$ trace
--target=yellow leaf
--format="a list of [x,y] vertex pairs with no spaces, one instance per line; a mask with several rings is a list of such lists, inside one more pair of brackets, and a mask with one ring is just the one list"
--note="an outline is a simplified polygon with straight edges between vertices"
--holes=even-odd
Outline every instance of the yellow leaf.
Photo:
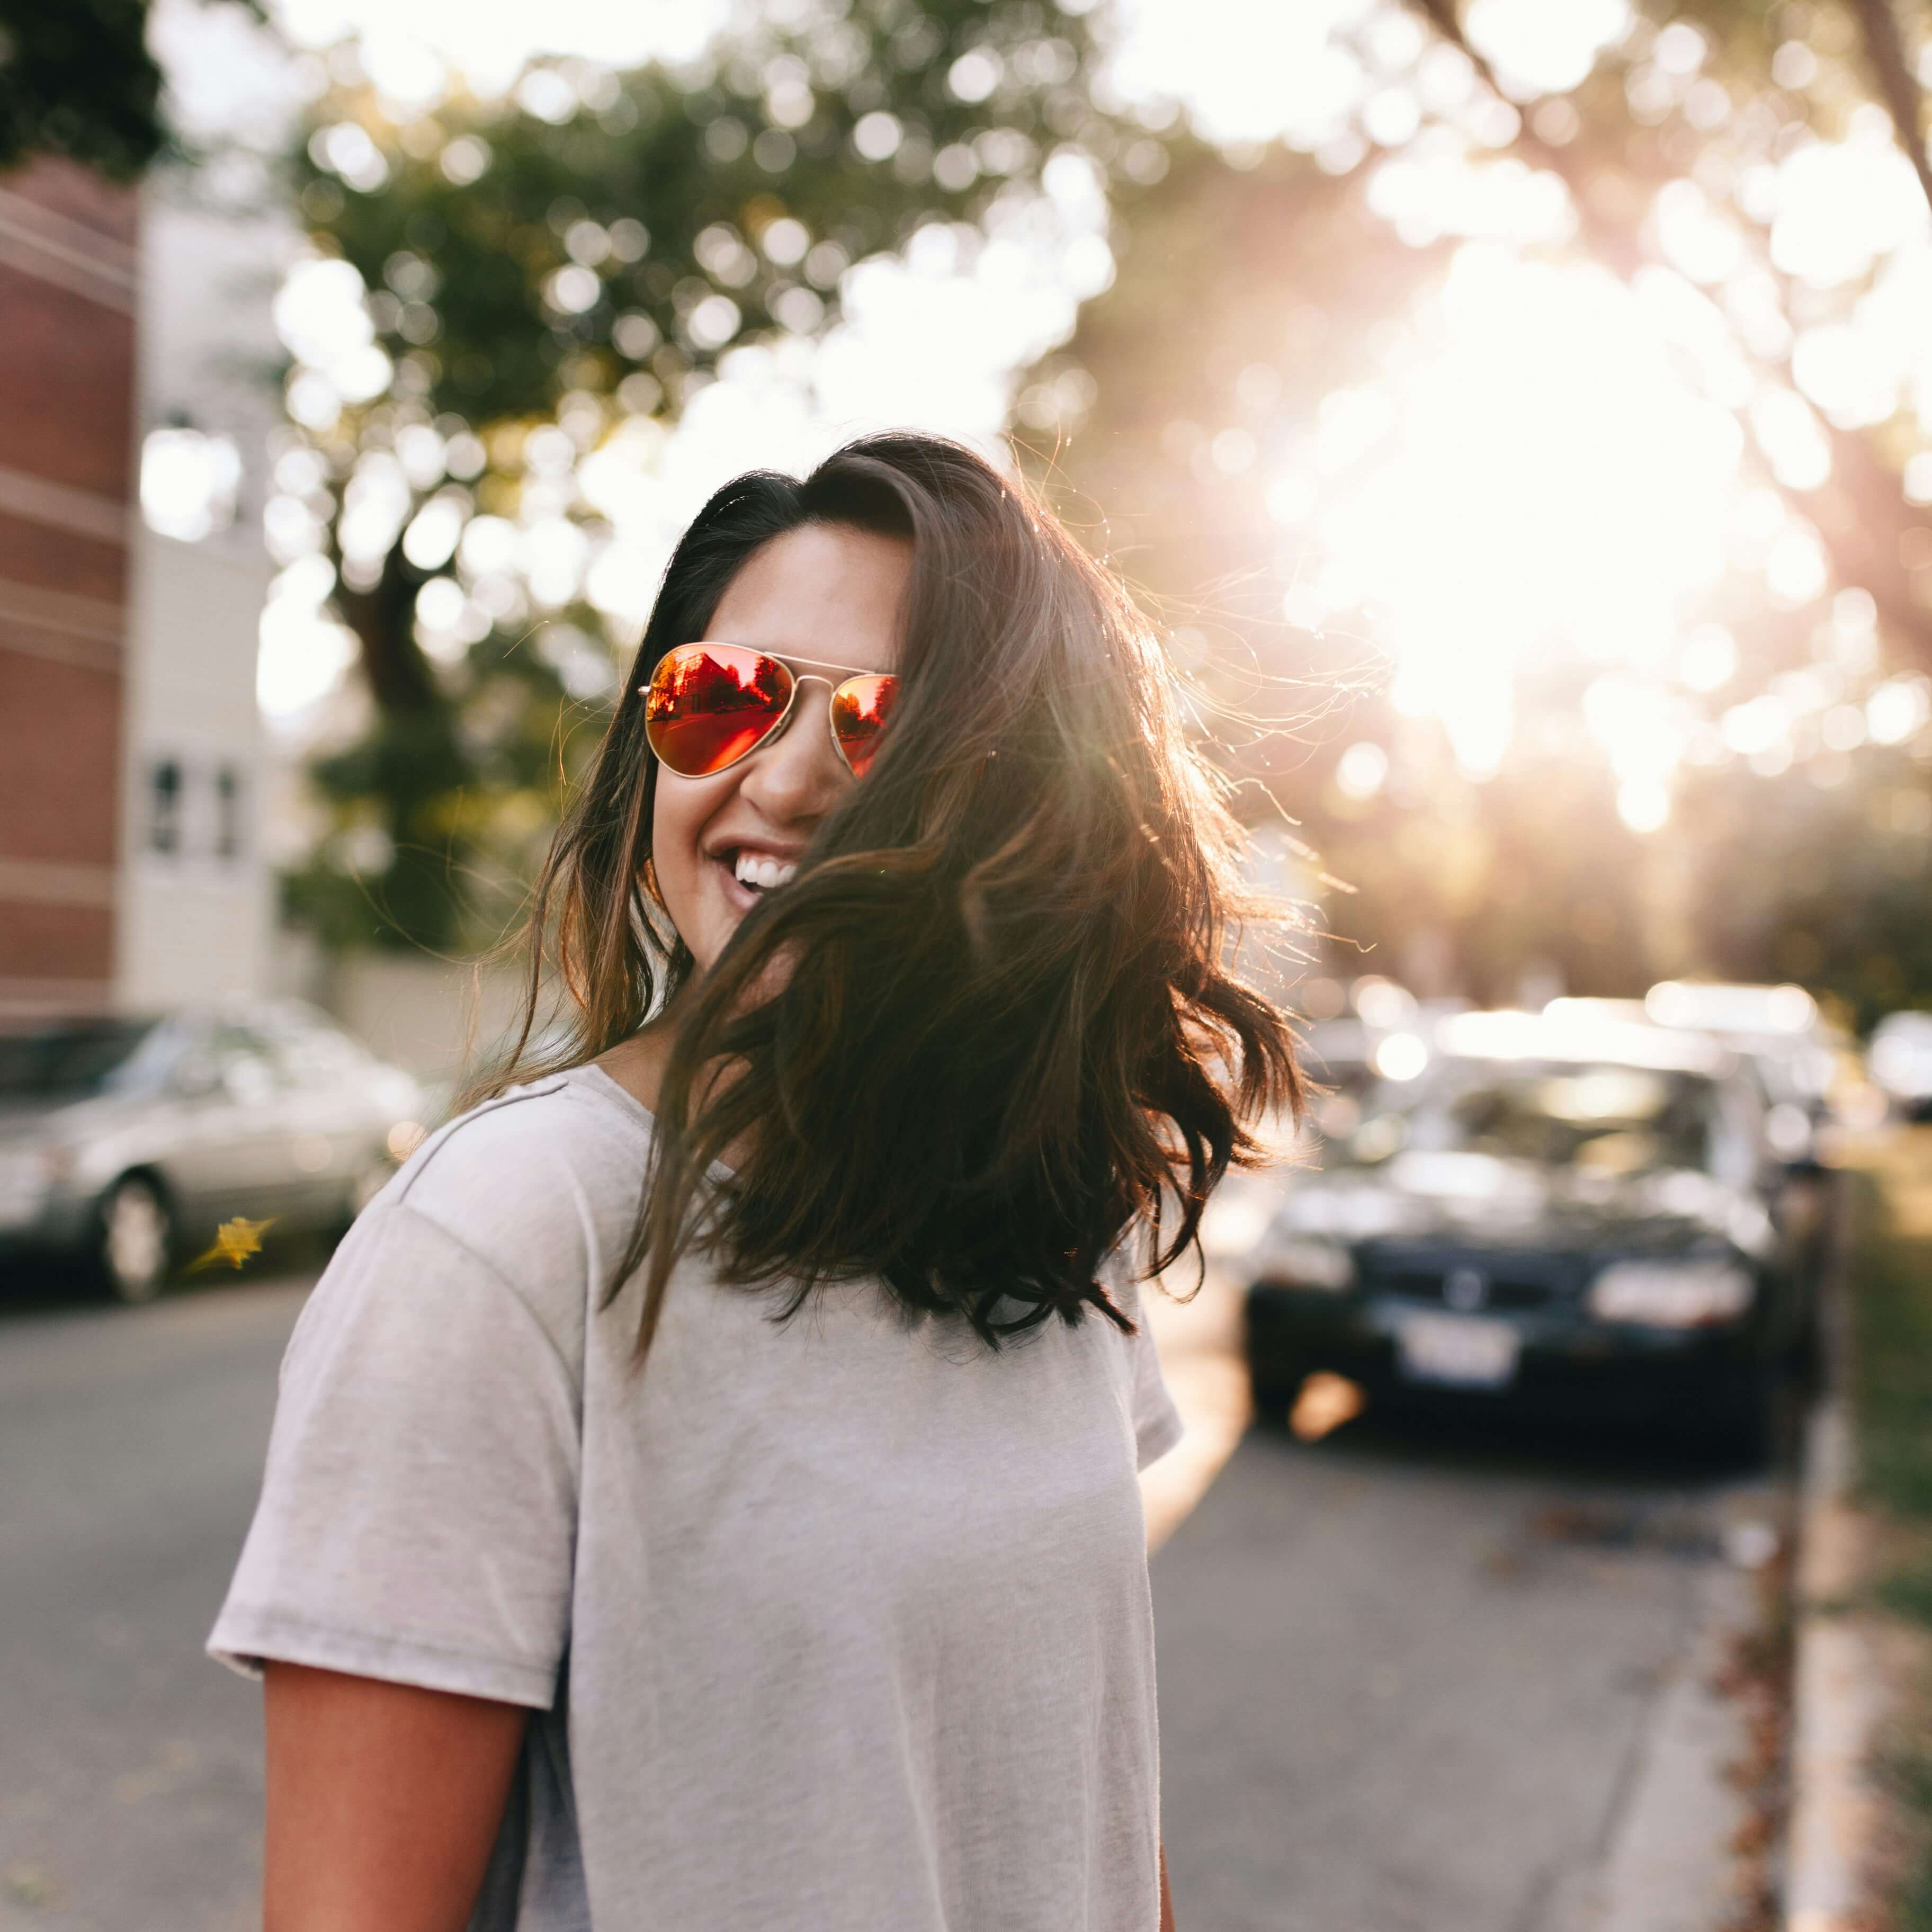
[[238,1216],[219,1225],[214,1245],[190,1264],[188,1272],[194,1272],[225,1261],[238,1271],[247,1258],[262,1251],[262,1236],[278,1217],[254,1222]]

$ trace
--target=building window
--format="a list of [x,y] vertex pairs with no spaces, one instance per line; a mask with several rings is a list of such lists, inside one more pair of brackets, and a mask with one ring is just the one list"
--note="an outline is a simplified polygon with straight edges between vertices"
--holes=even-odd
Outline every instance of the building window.
[[234,765],[225,764],[217,768],[214,780],[216,814],[214,852],[218,859],[230,862],[240,856],[243,848],[244,831],[242,815],[242,775]]
[[156,760],[150,768],[148,789],[148,812],[147,843],[149,850],[158,854],[172,855],[179,853],[182,844],[183,773],[180,764],[173,758],[165,758]]

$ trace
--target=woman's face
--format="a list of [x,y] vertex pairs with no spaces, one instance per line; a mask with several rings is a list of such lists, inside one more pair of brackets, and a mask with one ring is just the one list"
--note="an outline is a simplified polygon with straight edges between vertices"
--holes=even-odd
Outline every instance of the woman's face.
[[[652,853],[657,884],[671,921],[702,970],[714,962],[761,889],[738,878],[741,858],[776,865],[784,881],[821,821],[856,782],[835,747],[829,725],[830,685],[816,677],[802,683],[785,725],[736,764],[712,777],[691,778],[658,767],[652,828]],[[891,672],[897,661],[899,615],[913,557],[910,542],[839,525],[806,525],[770,542],[754,553],[727,586],[702,640],[746,644],[784,658],[809,659],[867,672]]]

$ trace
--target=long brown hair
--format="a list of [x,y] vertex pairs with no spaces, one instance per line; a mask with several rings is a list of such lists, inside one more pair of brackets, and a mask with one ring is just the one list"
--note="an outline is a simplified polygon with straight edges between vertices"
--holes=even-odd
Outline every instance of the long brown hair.
[[[1183,741],[1158,641],[1130,598],[1031,496],[962,446],[903,433],[850,443],[802,481],[763,472],[739,478],[706,503],[674,554],[614,718],[557,835],[535,898],[523,1024],[509,1070],[484,1090],[595,1058],[675,999],[677,1023],[630,1266],[645,1265],[640,1349],[648,1348],[673,1266],[695,1246],[732,1282],[780,1290],[788,1314],[824,1282],[872,1276],[910,1307],[963,1316],[990,1343],[1057,1314],[1071,1324],[1089,1306],[1128,1326],[1100,1279],[1103,1262],[1138,1223],[1160,1268],[1193,1244],[1204,1202],[1228,1167],[1262,1156],[1254,1124],[1270,1112],[1299,1110],[1302,1091],[1286,1016],[1225,969],[1232,922],[1241,916],[1238,831],[1213,773]],[[908,536],[914,554],[900,662],[902,694],[873,766],[820,826],[792,883],[752,910],[706,974],[670,929],[650,863],[656,762],[646,742],[640,689],[665,650],[701,638],[727,584],[762,544],[809,523]],[[548,963],[564,996],[554,1045],[529,1054]]]

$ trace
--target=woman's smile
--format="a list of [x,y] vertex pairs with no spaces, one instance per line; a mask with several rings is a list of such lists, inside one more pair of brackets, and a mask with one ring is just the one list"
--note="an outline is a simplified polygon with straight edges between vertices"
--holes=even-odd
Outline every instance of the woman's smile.
[[798,871],[796,854],[782,855],[749,844],[726,847],[715,854],[714,862],[728,874],[732,890],[742,899],[746,910],[765,895],[790,883]]

